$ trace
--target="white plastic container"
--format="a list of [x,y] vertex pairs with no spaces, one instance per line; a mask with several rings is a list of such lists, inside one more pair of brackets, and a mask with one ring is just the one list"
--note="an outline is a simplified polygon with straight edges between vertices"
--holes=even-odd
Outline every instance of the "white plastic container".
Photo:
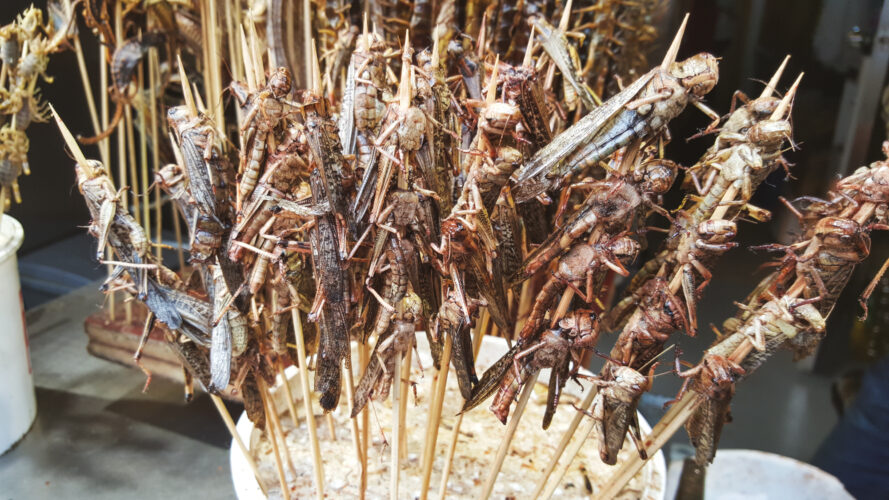
[[[709,500],[770,500],[798,499],[854,500],[836,477],[809,464],[784,456],[756,450],[727,449],[717,451],[714,461],[708,468],[705,480],[705,498]],[[682,461],[674,461],[670,466],[668,473],[669,492],[667,498],[671,499],[675,497],[675,493],[682,467]]]
[[36,404],[28,344],[17,264],[16,253],[23,241],[23,229],[18,221],[6,214],[0,220],[0,326],[0,401],[0,454],[4,453],[23,437],[29,429],[36,415]]

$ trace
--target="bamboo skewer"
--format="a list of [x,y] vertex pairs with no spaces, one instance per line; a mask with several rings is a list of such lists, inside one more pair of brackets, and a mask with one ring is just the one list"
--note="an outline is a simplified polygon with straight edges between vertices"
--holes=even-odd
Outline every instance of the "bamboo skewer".
[[[542,493],[550,476],[553,472],[561,457],[571,440],[575,435],[584,437],[579,439],[579,443],[585,441],[589,431],[577,433],[577,430],[585,414],[579,411],[573,416],[571,423],[563,435],[553,455],[552,459],[542,473],[538,484],[531,498],[547,498]],[[591,386],[587,394],[579,407],[583,410],[587,410],[591,407],[597,393],[595,386]],[[556,483],[557,485],[564,473],[562,473]],[[568,455],[576,457],[576,453]]]
[[[317,434],[316,424],[312,408],[309,386],[305,344],[299,311],[293,308],[291,312],[295,335],[297,342],[297,351],[299,366],[299,374],[303,397],[303,402],[308,431],[313,455],[313,465],[316,487],[316,497],[320,499],[324,497],[324,479],[323,466]],[[291,287],[291,295],[298,300],[299,294]]]
[[[360,467],[364,468],[363,455],[358,423],[356,418],[350,418],[350,426],[354,448],[355,448],[357,460]],[[347,406],[350,416],[352,412],[354,400],[354,378],[351,369],[344,365],[343,367],[344,377],[346,381],[345,386],[347,393]]]
[[402,366],[402,361],[401,356],[396,355],[393,371],[394,375],[393,380],[392,396],[393,400],[392,425],[392,441],[390,445],[390,500],[397,500],[399,487],[400,475],[400,443],[403,437],[403,423],[401,411],[402,407],[400,393]]
[[[90,119],[96,135],[99,135],[104,129],[101,125],[94,98],[88,72],[85,61],[79,34],[72,37],[76,57],[84,93],[89,112]],[[99,149],[100,157],[106,168],[110,168],[106,150],[100,144]],[[102,87],[103,92],[106,87]]]
[[[282,493],[282,498],[290,498],[289,491],[282,461],[281,452],[271,421],[271,417],[267,417],[266,422],[265,431],[272,445],[276,468],[277,473]],[[271,411],[266,403],[265,407],[267,415]]]
[[[367,464],[370,444],[369,435],[370,421],[368,408],[366,406],[361,413],[362,422],[361,423],[361,438],[360,442],[362,452],[359,497],[364,500],[367,486]],[[366,369],[369,363],[369,345],[360,342],[358,346],[359,356],[359,362],[362,372]],[[351,401],[354,402],[354,395]]]
[[295,428],[298,427],[299,419],[292,393],[290,383],[287,377],[283,366],[279,365],[279,375],[282,381],[282,387],[289,412]]
[[220,397],[210,393],[210,397],[229,431],[249,465],[260,488],[265,496],[268,496],[268,491],[263,483],[256,463],[237,431],[235,424],[231,416]]
[[521,395],[512,417],[509,421],[496,456],[479,498],[484,499],[489,498],[493,490],[496,479],[499,474],[517,428],[531,395],[539,373],[537,370],[528,380],[523,387]]
[[[265,393],[268,410],[271,415],[271,421],[273,430],[280,436],[283,447],[282,454],[288,469],[293,477],[297,477],[297,472],[292,462],[287,443],[286,437],[274,399],[270,390],[266,387]],[[284,392],[288,392],[289,386],[282,386],[278,388]]]
[[443,402],[448,376],[453,345],[451,336],[446,334],[440,362],[440,369],[435,380],[435,385],[428,412],[428,425],[424,443],[422,467],[422,477],[420,493],[420,499],[425,500],[428,496],[428,492],[434,459]]
[[[160,170],[159,143],[161,137],[159,132],[157,112],[160,108],[157,101],[157,90],[159,87],[159,76],[160,72],[158,58],[157,49],[151,47],[148,54],[149,107],[151,111],[150,120],[150,126],[152,142],[152,169],[155,173]],[[156,235],[157,250],[157,257],[160,262],[163,262],[162,253],[162,229],[161,212],[162,198],[159,184],[154,183]]]
[[[442,499],[446,498],[447,485],[455,453],[464,414],[460,412],[455,423],[442,472],[441,482],[439,490],[439,498]],[[473,359],[477,359],[486,332],[490,323],[490,315],[486,309],[480,314],[479,325],[475,336],[473,339]]]
[[[285,462],[293,477],[296,477],[296,471],[293,465],[288,448],[285,435],[278,416],[277,408],[274,402],[270,389],[264,382],[261,377],[257,377],[259,391],[266,417],[266,433],[272,445],[276,462],[276,466],[282,491],[283,498],[290,498],[289,489],[284,468]],[[283,449],[278,442],[278,438],[280,438]]]
[[[410,385],[411,367],[413,350],[409,349],[405,354],[402,364],[402,369],[399,378],[400,382],[399,387],[400,392],[399,397],[400,404],[398,409],[400,425],[402,429],[406,429],[406,411]],[[399,446],[399,458],[402,462],[407,459],[407,434],[403,432],[398,444]]]
[[[145,230],[146,236],[150,238],[151,232],[148,168],[148,160],[147,133],[148,127],[145,108],[140,109],[136,109],[137,116],[140,130],[143,132],[139,142],[139,181],[138,185],[139,195],[136,197],[142,197],[141,208],[142,206],[142,217],[140,222]],[[145,80],[144,69],[141,64],[137,70],[137,75],[138,87],[140,91],[145,88]]]
[[335,423],[333,417],[331,413],[325,413],[325,421],[332,441],[337,441],[335,429]]

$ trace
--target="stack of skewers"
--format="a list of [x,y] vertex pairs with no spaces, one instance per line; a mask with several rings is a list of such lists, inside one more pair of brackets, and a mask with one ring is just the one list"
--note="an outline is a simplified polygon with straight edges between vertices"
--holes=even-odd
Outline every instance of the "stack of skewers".
[[[740,220],[768,221],[770,213],[749,203],[755,188],[776,170],[790,168],[781,154],[793,144],[790,113],[801,74],[782,98],[774,97],[784,63],[757,98],[743,100],[725,119],[702,103],[718,79],[717,59],[706,53],[676,61],[686,19],[660,64],[646,72],[645,50],[655,37],[648,23],[658,2],[605,2],[613,7],[572,8],[571,3],[524,2],[520,10],[504,2],[432,5],[419,0],[406,12],[404,2],[328,3],[313,12],[311,2],[271,1],[267,10],[228,0],[201,0],[194,6],[158,1],[146,6],[85,2],[83,15],[106,44],[117,111],[94,141],[107,148],[109,133],[118,133],[118,185],[109,176],[108,164],[87,159],[59,117],[99,244],[96,255],[111,268],[105,289],[145,304],[143,343],[157,325],[192,379],[213,396],[231,386],[243,399],[248,417],[271,436],[283,433],[268,388],[285,382],[284,367],[297,365],[302,394],[316,393],[320,412],[347,409],[364,490],[371,433],[370,405],[391,395],[398,400],[392,442],[401,444],[415,336],[426,335],[436,373],[429,390],[428,418],[421,459],[421,498],[427,498],[449,370],[452,365],[466,412],[494,396],[490,411],[508,427],[482,488],[482,499],[490,495],[540,369],[551,369],[543,429],[558,411],[574,411],[574,419],[539,479],[535,496],[549,497],[592,429],[598,428],[600,460],[613,466],[628,436],[639,452],[597,495],[608,499],[686,422],[700,463],[712,460],[736,381],[750,374],[772,351],[788,347],[800,356],[811,354],[852,268],[869,254],[869,231],[886,228],[889,167],[881,161],[840,181],[826,199],[788,203],[804,229],[795,244],[766,248],[781,252],[779,267],[754,291],[698,365],[675,373],[687,381],[676,402],[648,439],[640,434],[635,410],[671,337],[698,332],[695,303],[714,278],[708,270],[719,256],[732,249]],[[714,144],[695,165],[684,169],[665,157],[669,123],[691,104],[709,116],[701,135],[715,135]],[[629,278],[652,218],[669,234],[657,255],[639,269],[614,307],[606,303],[616,275]],[[175,206],[175,229],[186,228],[178,273],[164,266],[161,257],[160,202]],[[473,356],[485,334],[505,337],[511,348],[479,378]],[[617,343],[597,377],[579,373],[604,331],[620,331]],[[315,490],[320,498],[326,486],[311,397],[302,400],[313,455]],[[148,199],[131,214],[125,189],[127,176],[148,197],[148,149],[154,170],[155,232],[151,231]],[[586,377],[600,390],[589,392],[576,411],[558,403],[565,383]],[[682,169],[687,200],[673,212],[662,204]],[[282,491],[289,491],[284,467],[288,459],[272,437]],[[399,446],[393,444],[391,496],[398,496]],[[137,176],[133,122],[139,121],[142,174]],[[285,389],[294,422],[298,410]],[[231,429],[231,419],[214,397]]]

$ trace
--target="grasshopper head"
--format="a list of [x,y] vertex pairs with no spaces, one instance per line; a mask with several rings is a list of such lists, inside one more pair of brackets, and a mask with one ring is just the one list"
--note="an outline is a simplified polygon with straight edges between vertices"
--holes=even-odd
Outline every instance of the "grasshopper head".
[[698,97],[702,97],[711,91],[718,81],[718,63],[716,57],[708,53],[700,53],[683,61],[673,63],[670,67],[670,74],[680,80],[681,85],[690,93]]
[[289,70],[284,67],[279,67],[269,76],[268,87],[277,98],[282,98],[289,94],[292,88],[292,77]]

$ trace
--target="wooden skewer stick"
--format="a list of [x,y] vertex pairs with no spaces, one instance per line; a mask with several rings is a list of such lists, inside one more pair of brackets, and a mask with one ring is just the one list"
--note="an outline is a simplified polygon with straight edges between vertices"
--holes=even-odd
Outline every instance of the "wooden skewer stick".
[[[271,393],[268,389],[266,398],[272,418],[272,424],[278,435],[280,436],[282,445],[283,445],[282,454],[288,469],[293,477],[297,477],[297,472],[292,461],[288,446],[287,445],[286,435],[283,428],[278,410]],[[285,392],[290,388],[288,387],[281,387],[281,390]]]
[[783,118],[785,113],[789,110],[798,87],[804,74],[801,72],[790,88],[780,102],[770,117],[771,120],[778,120]]
[[[99,58],[100,80],[99,89],[108,89],[107,78],[108,70],[106,60],[107,48],[100,42],[99,49]],[[112,167],[110,157],[110,139],[106,138],[99,142],[100,154],[106,169],[110,176]],[[109,109],[108,93],[104,91],[100,93],[101,99],[101,130],[106,130],[108,127],[109,116],[108,115]],[[112,322],[116,320],[116,305],[117,293],[113,291],[108,293],[108,306],[109,318]],[[113,253],[110,247],[106,251],[106,260],[112,260]],[[109,275],[113,272],[113,266],[108,266],[107,270]],[[125,206],[126,201],[126,197],[121,195],[121,201]],[[100,35],[100,41],[104,41],[104,36]],[[122,179],[119,179],[121,185],[124,185]]]
[[291,418],[295,427],[298,427],[299,419],[295,404],[291,390],[290,382],[286,375],[285,370],[282,364],[279,364],[278,373],[282,381],[282,388]]
[[791,56],[787,55],[781,64],[767,84],[760,96],[761,97],[770,97],[773,92],[774,92],[786,66]]
[[256,377],[259,384],[260,395],[266,416],[265,421],[265,433],[272,445],[276,468],[283,498],[290,498],[289,490],[284,469],[283,462],[275,430],[274,419],[275,409],[269,398],[268,388],[261,381],[260,377]]
[[[447,485],[456,448],[459,436],[464,413],[461,412],[457,417],[452,434],[446,458],[443,467],[440,487],[439,490],[439,498],[442,500],[446,497],[447,489]],[[481,346],[490,322],[490,315],[486,308],[480,315],[479,324],[476,334],[473,338],[473,359],[477,359]]]
[[424,443],[422,467],[422,477],[420,495],[420,500],[426,500],[428,493],[434,459],[443,402],[449,371],[453,345],[451,336],[445,335],[444,343],[440,363],[440,369],[435,380],[436,384],[430,402],[428,413],[428,425]]
[[[559,447],[535,491],[535,498],[549,499],[562,480],[565,474],[596,425],[596,421],[591,418],[583,418],[583,413],[577,412],[582,419],[573,432],[569,431],[564,434]],[[573,436],[574,441],[568,449],[564,460],[559,461],[561,454],[558,450],[565,450]],[[596,391],[591,390],[588,396],[591,405],[595,397]],[[542,490],[541,494],[537,497],[537,492]],[[550,479],[549,484],[546,479]]]
[[[151,47],[148,54],[148,73],[149,99],[151,142],[152,169],[156,174],[160,169],[159,147],[161,136],[158,121],[158,101],[157,90],[160,86],[159,78],[160,72],[157,48]],[[158,245],[156,249],[158,261],[162,262],[162,225],[161,214],[162,198],[159,184],[154,183],[154,191],[155,204],[154,208],[155,216],[155,240]]]
[[[401,429],[406,429],[406,412],[410,386],[411,366],[413,350],[408,348],[403,361],[401,372],[399,376],[400,380],[399,391],[400,389],[399,400],[399,406],[398,410]],[[407,434],[403,432],[398,444],[399,446],[399,459],[403,461],[407,459]]]
[[393,396],[392,427],[390,449],[390,500],[398,500],[398,494],[400,475],[400,469],[399,444],[402,438],[403,430],[401,416],[400,382],[402,361],[401,356],[396,355],[393,371],[394,376],[393,379],[392,398]]
[[[354,377],[351,369],[344,364],[343,369],[344,373],[344,377],[346,381],[345,386],[347,394],[347,406],[350,416],[352,412],[354,404]],[[364,467],[363,456],[357,418],[351,418],[350,424],[353,443],[356,453],[357,461],[362,468]]]
[[[124,187],[136,182],[136,178],[133,170],[127,170],[132,167],[131,160],[129,160],[132,156],[127,154],[128,150],[132,150],[132,143],[128,141],[128,133],[131,129],[127,127],[125,122],[122,121],[117,128],[118,142],[118,154],[119,186]],[[123,24],[122,3],[116,3],[114,14],[114,35],[117,40],[122,40],[124,37]],[[124,299],[124,312],[125,320],[128,324],[132,322],[133,318],[133,309],[132,296]],[[128,196],[126,193],[120,199],[124,209],[129,210]],[[105,57],[102,58],[103,63],[110,60],[109,53],[110,49],[106,46]],[[135,209],[137,219],[138,221],[138,198],[134,197],[133,202]],[[129,106],[125,106],[125,111],[129,111]]]
[[[538,484],[531,498],[545,498],[542,494],[549,478],[555,468],[573,436],[584,436],[579,442],[584,441],[589,432],[582,432],[578,434],[576,432],[582,420],[584,420],[584,413],[578,411],[574,416],[568,428],[563,435],[557,447],[552,459],[542,473]],[[597,393],[595,386],[591,386],[580,406],[581,409],[588,411],[593,402]],[[560,479],[556,481],[556,485],[562,480],[560,475]],[[568,454],[573,457],[577,454]],[[593,423],[591,419],[586,419]],[[572,458],[569,462],[574,460]]]
[[690,14],[686,13],[680,26],[660,66],[663,71],[669,70],[670,65],[674,63],[678,54],[679,49]]
[[[91,122],[97,136],[104,130],[100,124],[96,106],[92,91],[79,34],[72,37],[79,71],[88,108]],[[109,168],[109,160],[106,149],[100,145],[99,148],[100,157],[104,165]]]
[[335,429],[335,423],[333,417],[331,413],[326,413],[325,418],[326,424],[332,441],[337,441]]
[[494,462],[491,468],[479,498],[484,499],[489,498],[491,494],[507,453],[509,449],[522,415],[527,405],[539,374],[539,369],[530,377],[523,387],[521,395],[514,412],[508,423],[506,431],[503,437]]
[[[359,499],[364,500],[367,486],[367,464],[369,452],[370,442],[369,436],[370,426],[369,410],[366,406],[361,413],[362,422],[361,423],[361,440],[360,440],[362,452],[361,463],[361,471],[359,493]],[[365,343],[359,343],[358,347],[359,355],[359,362],[362,374],[365,371],[369,363],[369,346]],[[351,401],[354,402],[354,395]]]
[[224,422],[231,435],[235,441],[249,465],[254,474],[257,483],[265,496],[268,496],[268,491],[263,483],[256,463],[237,431],[235,424],[231,416],[220,397],[216,395],[210,394],[211,399]]
[[[324,496],[324,479],[323,466],[318,439],[315,419],[313,413],[309,385],[304,335],[298,310],[292,308],[291,312],[295,335],[297,342],[297,352],[299,367],[299,373],[303,399],[303,403],[309,436],[313,454],[313,466],[316,488],[316,497],[322,500]],[[291,297],[300,297],[291,286]]]

